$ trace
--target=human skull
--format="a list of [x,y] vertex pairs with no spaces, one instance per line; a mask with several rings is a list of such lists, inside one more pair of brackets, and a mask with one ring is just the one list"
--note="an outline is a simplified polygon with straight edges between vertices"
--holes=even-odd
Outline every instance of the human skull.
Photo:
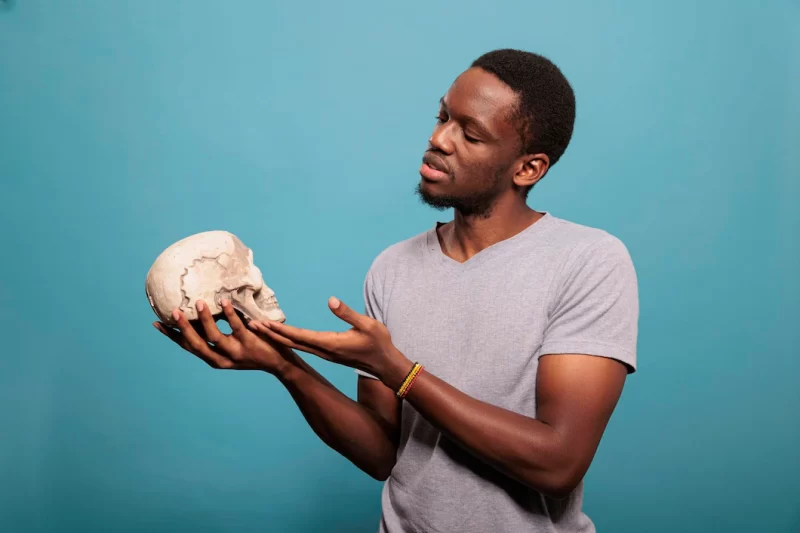
[[229,299],[233,307],[248,320],[267,320],[285,322],[285,316],[279,306],[273,290],[264,284],[261,271],[254,264],[252,250],[247,247],[234,235],[225,231],[209,231],[189,236],[171,245],[158,256],[148,272],[145,283],[145,290],[151,306],[161,321],[170,326],[176,326],[177,322],[172,318],[172,311],[178,307],[189,321],[199,318],[195,306],[198,298],[204,301],[215,318],[222,313],[221,303],[222,299]]

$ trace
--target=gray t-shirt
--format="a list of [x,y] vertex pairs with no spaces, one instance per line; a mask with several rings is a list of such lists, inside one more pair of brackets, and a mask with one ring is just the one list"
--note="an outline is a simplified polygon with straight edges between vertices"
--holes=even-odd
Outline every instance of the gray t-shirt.
[[[546,354],[575,353],[615,358],[626,365],[630,374],[636,370],[637,325],[639,312],[637,279],[631,259],[623,242],[606,232],[547,215],[516,235],[483,250],[462,264],[443,254],[435,228],[387,248],[374,260],[364,283],[366,313],[386,325],[396,347],[410,359],[425,365],[425,369],[463,392],[482,401],[535,418],[538,357]],[[595,532],[593,522],[582,511],[583,481],[567,499],[552,499],[510,478],[475,457],[432,426],[407,402],[402,403],[401,434],[396,464],[383,488],[380,533],[513,533],[536,532],[561,533]]]

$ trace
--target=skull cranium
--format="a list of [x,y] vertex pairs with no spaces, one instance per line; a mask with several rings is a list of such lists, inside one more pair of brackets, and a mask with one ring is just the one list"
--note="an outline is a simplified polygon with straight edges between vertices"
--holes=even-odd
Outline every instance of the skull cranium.
[[221,302],[225,298],[231,301],[232,306],[248,320],[262,320],[285,321],[285,315],[279,306],[273,290],[264,283],[261,271],[254,264],[252,250],[247,247],[234,235],[225,231],[210,231],[192,235],[174,243],[161,253],[150,268],[145,281],[145,288],[149,303],[161,321],[170,326],[177,324],[172,315],[172,310],[179,308],[189,321],[197,319],[196,300],[203,299],[214,317],[222,313]]

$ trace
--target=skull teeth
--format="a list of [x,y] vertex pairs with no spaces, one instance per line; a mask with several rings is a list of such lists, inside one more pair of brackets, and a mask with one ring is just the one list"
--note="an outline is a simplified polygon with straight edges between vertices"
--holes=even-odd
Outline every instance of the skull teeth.
[[278,309],[278,303],[276,298],[274,295],[268,297],[264,299],[259,302],[261,308],[267,311],[270,311]]

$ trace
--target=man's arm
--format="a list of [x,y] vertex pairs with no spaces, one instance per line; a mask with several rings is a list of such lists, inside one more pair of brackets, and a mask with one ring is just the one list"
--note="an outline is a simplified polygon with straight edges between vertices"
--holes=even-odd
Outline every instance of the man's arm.
[[375,479],[382,480],[387,479],[396,461],[399,420],[399,401],[392,392],[380,382],[363,377],[359,378],[358,401],[354,401],[337,389],[293,351],[289,350],[285,356],[290,363],[275,375],[289,392],[310,426],[325,443]]
[[399,401],[390,394],[372,384],[359,385],[359,401],[355,402],[338,390],[292,350],[261,338],[246,327],[229,302],[225,300],[221,304],[232,331],[228,336],[220,332],[206,305],[201,300],[196,303],[199,316],[199,333],[180,311],[175,310],[174,314],[179,330],[172,329],[159,322],[153,324],[158,330],[184,349],[216,369],[256,369],[275,375],[287,388],[311,427],[323,441],[370,475],[380,480],[387,478],[396,461],[398,411]]
[[[395,464],[399,437],[400,401],[392,391],[379,381],[364,377],[358,377],[357,401],[355,402],[340,392],[293,351],[282,350],[290,364],[285,373],[276,374],[290,393],[312,429],[327,444],[375,479],[386,480]],[[370,317],[382,321],[382,313],[379,296],[380,287],[373,264],[368,272],[363,285],[365,311]]]
[[626,367],[618,361],[604,357],[576,355],[549,355],[541,358],[537,378],[537,414],[535,419],[480,401],[460,391],[433,375],[422,371],[406,398],[422,416],[456,443],[512,478],[553,497],[564,497],[572,491],[584,476],[593,458],[603,433],[620,396],[627,373]]
[[[405,399],[427,420],[460,446],[507,475],[543,493],[556,497],[567,496],[582,479],[590,464],[623,388],[629,368],[618,360],[598,355],[553,354],[540,357],[537,375],[536,419],[473,398],[425,370],[418,376]],[[335,357],[383,359],[385,363],[372,371],[381,378],[369,386],[369,392],[385,401],[399,388],[413,363],[385,339],[388,335],[379,323],[360,317],[342,304],[336,307],[337,315],[357,326],[348,333],[319,334],[280,324],[266,325],[258,322],[254,327],[275,341],[319,355],[332,361]],[[385,417],[381,427],[392,427],[391,409],[384,409]],[[339,354],[318,347],[338,345]],[[381,345],[380,356],[366,355]],[[366,387],[366,378],[361,378],[360,388]],[[313,418],[308,421],[315,427],[320,426]],[[337,418],[330,418],[329,423],[337,423]]]
[[[537,376],[536,419],[473,398],[432,374],[423,371],[416,379],[406,398],[420,414],[457,444],[509,476],[543,493],[556,497],[567,496],[582,479],[595,453],[601,437],[621,394],[628,368],[621,360],[599,355],[552,354],[540,356]],[[398,389],[414,364],[391,343],[388,331],[378,322],[356,313],[340,302],[332,302],[332,310],[355,328],[343,333],[318,333],[279,323],[250,322],[253,328],[285,346],[357,367],[378,377],[372,391],[384,388],[381,394],[387,397]],[[314,419],[310,419],[313,428],[318,426]]]
[[[567,496],[583,478],[590,465],[609,420],[621,394],[627,373],[626,367],[618,361],[604,357],[566,354],[543,356],[540,360],[537,381],[537,413],[535,419],[477,400],[427,372],[420,374],[406,398],[420,414],[452,440],[477,457],[522,483],[553,497]],[[393,390],[377,380],[359,376],[357,403],[344,395],[292,351],[291,363],[277,376],[290,393],[312,429],[328,445],[375,479],[386,480],[395,464],[399,432],[400,404]]]

